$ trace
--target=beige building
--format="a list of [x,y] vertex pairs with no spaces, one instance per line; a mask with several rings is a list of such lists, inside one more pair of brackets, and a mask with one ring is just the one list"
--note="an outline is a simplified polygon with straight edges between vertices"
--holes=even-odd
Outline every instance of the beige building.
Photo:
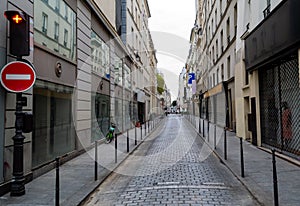
[[[226,127],[231,130],[236,130],[235,100],[234,74],[235,56],[235,49],[237,22],[237,0],[228,1],[222,0],[200,0],[196,2],[197,13],[194,28],[192,29],[190,41],[191,45],[190,54],[187,61],[187,72],[195,73],[197,86],[196,92],[191,92],[194,93],[192,98],[196,103],[199,98],[199,110],[201,118],[207,119],[211,122],[223,127]],[[197,103],[191,107],[196,111],[192,113],[197,115]]]

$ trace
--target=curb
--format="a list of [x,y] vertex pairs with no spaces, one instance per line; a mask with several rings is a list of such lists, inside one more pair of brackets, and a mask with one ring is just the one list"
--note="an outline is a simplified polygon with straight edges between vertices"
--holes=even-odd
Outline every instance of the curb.
[[249,193],[253,198],[254,199],[256,200],[259,205],[263,206],[266,205],[259,200],[259,199],[246,184],[240,176],[230,168],[230,167],[226,162],[226,161],[221,155],[217,153],[217,151],[208,144],[200,133],[198,132],[196,127],[187,119],[186,119],[194,129],[196,132],[196,133],[210,149],[213,153],[220,161],[237,179],[244,187]]
[[[159,126],[159,123],[158,126],[150,131],[142,140],[138,142],[138,143],[121,161],[117,163],[109,173],[103,177],[97,185],[76,205],[79,206],[80,206],[90,198],[90,197],[97,189],[107,178],[113,174],[116,168],[118,168],[135,150],[145,141],[143,140],[147,139]],[[161,118],[159,122],[160,124],[160,121],[164,120],[164,118],[162,120]]]

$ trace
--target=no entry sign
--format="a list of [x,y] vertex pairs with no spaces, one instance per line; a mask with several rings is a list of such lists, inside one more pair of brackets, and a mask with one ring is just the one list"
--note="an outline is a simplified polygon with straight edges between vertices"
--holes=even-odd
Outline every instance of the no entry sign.
[[35,72],[33,67],[26,63],[21,61],[16,61],[8,63],[4,66],[0,74],[1,76],[1,83],[4,88],[9,91],[19,93],[17,92],[22,92],[27,90],[31,88],[35,82],[36,76]]

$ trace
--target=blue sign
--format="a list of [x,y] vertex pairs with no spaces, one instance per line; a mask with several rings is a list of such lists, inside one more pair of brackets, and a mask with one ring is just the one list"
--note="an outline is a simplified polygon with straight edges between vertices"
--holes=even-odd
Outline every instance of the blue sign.
[[188,84],[192,84],[192,80],[195,80],[195,73],[189,73],[188,76]]

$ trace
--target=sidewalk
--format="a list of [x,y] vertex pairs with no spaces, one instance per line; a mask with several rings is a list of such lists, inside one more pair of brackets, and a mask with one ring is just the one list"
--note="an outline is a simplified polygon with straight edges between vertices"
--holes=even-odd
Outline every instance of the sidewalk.
[[[227,131],[227,161],[224,157],[224,132],[223,128],[210,124],[208,133],[208,125],[206,120],[204,123],[204,138],[211,148],[217,147],[214,152],[221,160],[251,193],[256,197],[258,201],[264,205],[274,205],[273,175],[272,154],[266,149],[265,151],[257,147],[246,141],[243,141],[244,167],[245,178],[241,177],[240,143],[240,138],[236,137],[235,133]],[[277,172],[279,205],[292,206],[299,205],[300,201],[300,167],[285,160],[279,157],[280,155],[276,153],[276,160]],[[189,118],[189,119],[199,133],[199,118]],[[200,120],[200,134],[203,138],[203,120]]]
[[[152,124],[152,131],[148,130],[148,123],[145,137],[145,125],[142,125],[142,139],[141,136],[141,128],[136,128],[137,132],[137,145],[135,145],[135,128],[129,130],[129,153],[127,153],[127,132],[118,135],[117,142],[118,147],[117,154],[117,163],[115,163],[115,140],[109,144],[101,143],[103,144],[98,143],[97,152],[98,150],[98,180],[94,181],[95,175],[95,150],[94,148],[75,158],[65,163],[59,167],[60,175],[60,205],[68,206],[66,205],[74,206],[80,204],[84,199],[88,195],[108,176],[112,173],[112,171],[136,149],[148,135],[155,131],[153,128],[154,124]],[[19,197],[11,197],[9,193],[1,197],[0,198],[0,205],[15,205],[13,206],[22,205],[55,205],[55,184],[56,170],[54,169],[37,178],[25,185],[26,194]],[[155,121],[156,129],[160,124],[161,119],[157,118]]]

